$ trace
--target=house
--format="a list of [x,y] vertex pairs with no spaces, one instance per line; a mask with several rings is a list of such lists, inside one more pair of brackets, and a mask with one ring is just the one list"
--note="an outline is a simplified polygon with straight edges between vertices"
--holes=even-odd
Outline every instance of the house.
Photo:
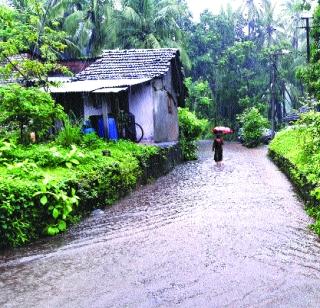
[[129,116],[130,120],[139,124],[143,129],[143,140],[147,142],[164,142],[177,141],[179,133],[178,124],[177,108],[184,105],[186,91],[183,83],[184,75],[178,49],[165,48],[163,49],[107,50],[91,64],[75,76],[72,81],[63,83],[62,87],[50,88],[57,102],[64,106],[67,112],[72,111],[76,116],[94,120],[100,117],[103,124],[103,135],[108,138],[110,134],[110,120],[118,122],[120,136],[125,137],[127,132],[123,132],[120,123],[125,115]]

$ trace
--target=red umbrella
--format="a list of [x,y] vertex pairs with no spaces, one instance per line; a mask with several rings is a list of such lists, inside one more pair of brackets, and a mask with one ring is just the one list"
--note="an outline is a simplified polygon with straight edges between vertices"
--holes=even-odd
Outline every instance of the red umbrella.
[[229,134],[233,133],[233,130],[231,128],[222,126],[216,126],[218,127],[214,127],[212,130],[212,133],[219,134],[219,133],[222,134]]

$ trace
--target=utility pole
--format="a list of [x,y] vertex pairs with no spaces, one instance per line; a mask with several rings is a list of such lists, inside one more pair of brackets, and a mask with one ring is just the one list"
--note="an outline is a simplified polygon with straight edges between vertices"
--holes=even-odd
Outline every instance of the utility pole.
[[302,20],[305,20],[306,23],[304,27],[298,27],[306,30],[307,42],[307,63],[310,63],[310,31],[311,29],[309,20],[313,17],[301,17]]
[[276,87],[275,89],[276,81],[276,74],[277,66],[276,61],[277,63],[277,58],[278,54],[274,53],[275,54],[271,54],[271,78],[270,82],[271,88],[271,98],[270,102],[271,106],[271,126],[272,132],[275,132],[275,114],[276,94]]
[[271,121],[272,131],[275,132],[276,124],[276,113],[278,116],[278,120],[281,121],[281,111],[279,106],[277,103],[276,82],[277,84],[277,67],[278,57],[281,56],[291,53],[287,50],[280,50],[270,54],[271,62],[270,83],[270,97]]

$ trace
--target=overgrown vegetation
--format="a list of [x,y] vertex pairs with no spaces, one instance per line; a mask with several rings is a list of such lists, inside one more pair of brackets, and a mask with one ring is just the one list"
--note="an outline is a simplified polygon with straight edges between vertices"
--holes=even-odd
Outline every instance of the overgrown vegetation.
[[243,140],[244,145],[248,147],[255,147],[261,143],[261,138],[263,134],[265,128],[267,128],[269,124],[267,119],[262,116],[257,108],[253,107],[245,110],[238,118],[239,122],[241,126],[241,136]]
[[297,72],[297,76],[303,81],[309,93],[315,96],[319,101],[320,97],[320,83],[319,85],[320,65],[319,63],[320,57],[319,41],[320,37],[320,5],[318,5],[314,12],[313,17],[313,25],[311,34],[312,34],[311,54],[310,63],[305,66],[301,66]]
[[80,146],[63,147],[56,142],[41,144],[19,145],[3,139],[0,143],[0,193],[1,197],[0,214],[0,247],[17,246],[24,244],[42,235],[52,235],[65,231],[68,225],[76,221],[83,215],[91,211],[92,209],[109,205],[135,187],[142,173],[144,167],[150,158],[162,155],[157,148],[149,146],[141,146],[125,141],[121,141],[117,143],[107,143],[93,135],[83,135]]
[[[57,63],[57,59],[67,46],[65,43],[66,35],[58,26],[56,20],[48,18],[51,14],[46,9],[49,2],[45,1],[30,0],[22,1],[13,1],[14,9],[0,5],[0,35],[1,39],[0,44],[0,79],[12,81],[17,80],[23,85],[27,87],[34,86],[38,86],[46,88],[50,83],[48,79],[48,73],[54,71],[67,74],[68,70]],[[49,1],[52,3],[57,1]]]
[[320,235],[320,167],[319,163],[320,159],[320,113],[316,112],[312,112],[303,116],[301,120],[294,126],[286,129],[278,133],[270,145],[269,150],[270,155],[280,167],[292,180],[308,203],[307,212],[314,217],[316,221],[311,227]]
[[62,106],[56,104],[50,95],[36,88],[27,88],[14,84],[0,88],[0,126],[6,128],[6,133],[18,131],[19,133],[19,141],[22,143],[26,143],[30,142],[29,136],[31,132],[36,132],[35,138],[41,140],[45,140],[49,131],[53,128],[55,120],[62,120],[65,116]]
[[197,159],[197,147],[196,142],[200,137],[208,128],[208,121],[203,119],[198,119],[194,113],[190,111],[186,108],[179,108],[178,114],[179,118],[179,140],[182,151],[183,157],[186,160],[193,160]]

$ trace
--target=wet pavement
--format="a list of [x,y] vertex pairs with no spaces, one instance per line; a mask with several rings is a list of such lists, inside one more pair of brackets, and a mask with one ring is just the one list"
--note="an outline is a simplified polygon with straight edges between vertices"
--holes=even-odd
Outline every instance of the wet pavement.
[[311,219],[304,213],[303,206],[287,179],[267,158],[265,147],[249,150],[236,143],[226,144],[224,165],[220,168],[214,166],[209,142],[201,142],[200,160],[180,165],[168,175],[147,186],[142,187],[114,206],[103,211],[97,211],[90,217],[62,236],[36,243],[25,248],[0,253],[0,307],[320,307],[320,246],[318,238],[308,229]]

